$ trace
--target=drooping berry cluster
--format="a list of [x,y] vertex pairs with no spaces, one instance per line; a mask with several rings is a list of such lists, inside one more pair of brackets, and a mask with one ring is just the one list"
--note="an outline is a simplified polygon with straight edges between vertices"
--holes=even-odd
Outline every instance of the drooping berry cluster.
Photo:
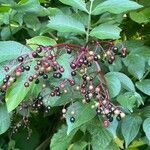
[[[67,89],[64,87],[69,84],[72,91],[76,90],[80,92],[82,96],[82,103],[86,103],[93,102],[92,108],[95,109],[98,115],[102,115],[104,119],[104,125],[108,127],[108,123],[113,121],[113,117],[116,116],[117,120],[119,120],[125,116],[125,115],[120,108],[111,103],[108,89],[107,84],[100,66],[100,62],[106,61],[111,65],[115,60],[115,55],[120,53],[123,58],[127,55],[127,50],[121,43],[121,46],[115,46],[113,41],[93,41],[84,47],[79,45],[71,44],[59,44],[52,46],[48,46],[38,45],[37,49],[30,54],[22,55],[17,58],[16,63],[16,67],[13,69],[9,69],[12,68],[8,66],[4,66],[4,70],[5,70],[7,74],[3,80],[3,84],[1,86],[1,93],[5,93],[5,92],[22,74],[29,74],[26,80],[24,83],[24,87],[29,88],[32,83],[37,84],[42,83],[42,91],[49,87],[50,91],[48,94],[49,97],[60,96],[65,93],[67,93]],[[63,73],[66,71],[62,65],[57,60],[61,54],[60,54],[61,51],[65,52],[73,58],[70,63],[70,67],[71,69],[70,73],[71,77],[62,79]],[[39,95],[32,101],[32,106],[33,110],[37,110],[43,107],[43,100],[47,95]],[[49,84],[49,80],[52,80],[52,78],[58,80],[58,86]],[[72,111],[70,121],[75,123],[75,111]],[[46,110],[47,114],[50,111],[51,107],[47,105]],[[65,115],[67,111],[64,107],[62,113]]]

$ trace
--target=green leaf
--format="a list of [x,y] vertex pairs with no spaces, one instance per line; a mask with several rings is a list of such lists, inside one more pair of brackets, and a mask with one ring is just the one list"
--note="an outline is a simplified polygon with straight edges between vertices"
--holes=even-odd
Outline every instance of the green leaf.
[[150,106],[147,106],[142,109],[141,108],[139,113],[144,117],[149,117],[150,115]]
[[120,150],[120,149],[117,144],[112,141],[105,149],[102,150]]
[[140,106],[141,102],[143,104],[142,98],[141,97],[138,93],[134,92],[127,92],[122,95],[119,95],[117,98],[117,100],[123,107],[128,109],[129,111],[133,112],[133,108],[135,107],[136,101]]
[[108,74],[112,74],[110,75],[117,77],[120,81],[123,88],[130,91],[135,91],[135,89],[134,85],[132,81],[128,76],[123,73],[119,72],[111,72]]
[[129,54],[137,54],[144,57],[144,58],[147,57],[149,58],[150,56],[150,47],[146,46],[140,46],[136,47],[133,47],[131,53]]
[[143,76],[145,71],[145,59],[142,57],[136,54],[131,54],[127,56],[124,60],[125,65],[129,68],[128,69],[129,73],[135,77],[140,80]]
[[23,45],[17,42],[13,41],[0,41],[0,63],[2,63],[2,62],[11,60],[15,59],[19,56],[27,53],[31,51],[30,49]]
[[24,12],[22,13],[27,12],[35,12],[39,11],[42,7],[41,5],[40,7],[40,4],[38,0],[32,0],[28,1],[23,1],[20,3],[13,5],[12,8],[20,12]]
[[45,36],[36,36],[30,39],[26,40],[27,45],[30,45],[30,47],[35,48],[37,47],[36,44],[38,45],[42,45],[46,46],[55,45],[56,43],[57,42],[53,39]]
[[85,33],[85,29],[83,25],[83,24],[78,21],[74,19],[70,16],[64,15],[56,15],[52,17],[51,18],[51,19],[47,26],[52,29],[56,30],[60,32],[64,32],[69,33],[67,32],[76,33],[82,34]]
[[58,0],[65,4],[69,5],[75,8],[82,10],[86,12],[88,12],[87,8],[86,10],[86,5],[84,1],[82,0]]
[[69,150],[86,150],[86,148],[88,144],[87,142],[83,141],[79,141],[77,142],[72,144],[69,148]]
[[117,133],[118,121],[114,118],[113,122],[110,124],[109,125],[106,129],[111,133],[112,133],[114,139],[117,138]]
[[130,18],[134,21],[141,24],[142,23],[146,23],[150,22],[150,17],[149,19],[150,12],[150,8],[145,8],[144,10],[140,11],[136,11],[130,12]]
[[112,74],[108,73],[106,74],[105,75],[105,76],[109,90],[111,98],[116,97],[119,93],[121,89],[121,83],[117,77]]
[[[76,102],[74,103],[70,106],[68,108],[66,116],[66,119],[68,127],[67,134],[70,134],[71,131],[79,127],[89,121],[93,118],[94,118],[96,114],[95,112],[96,111],[91,108],[91,104],[86,104],[86,105],[79,102]],[[71,111],[75,111],[75,116],[74,114],[75,120],[75,122],[73,123],[70,122],[71,112]]]
[[41,24],[38,18],[37,17],[37,16],[30,14],[26,14],[24,17],[24,23],[26,24],[27,28],[29,28],[35,31],[39,30],[41,26]]
[[135,138],[139,131],[142,121],[141,117],[137,116],[127,116],[123,119],[121,128],[123,136],[125,140],[125,147],[127,148],[128,146],[134,138]]
[[146,94],[150,96],[150,79],[146,79],[138,82],[136,82],[136,87],[141,91]]
[[119,71],[122,69],[122,65],[121,58],[118,56],[116,56],[115,61],[114,60],[113,64],[109,65],[109,69],[111,72],[114,71],[118,72]]
[[121,30],[118,26],[104,23],[104,24],[99,25],[99,26],[94,28],[90,33],[90,36],[95,37],[101,39],[116,39],[120,38],[120,34]]
[[6,92],[6,96],[5,98],[8,111],[9,112],[10,112],[16,108],[20,103],[22,101],[23,101],[27,94],[32,90],[34,83],[35,82],[30,83],[30,86],[29,87],[25,87],[24,84],[30,75],[33,74],[35,62],[33,60],[32,63],[30,65],[30,71],[31,69],[30,73],[21,73],[23,74],[19,77],[18,77],[17,81],[12,84],[12,86],[10,86]]
[[6,105],[2,104],[0,104],[0,134],[4,134],[2,133],[7,132],[5,131],[9,128],[10,124],[10,117],[7,111],[7,109]]
[[[32,129],[32,134],[30,135],[30,139],[26,138],[29,136],[29,132],[27,132],[27,129],[21,128],[19,130],[19,132],[18,132],[14,134],[13,133],[12,139],[16,140],[15,141],[15,149],[13,150],[24,150],[29,149],[33,150],[33,149],[35,150],[40,142],[40,132],[37,131],[39,130],[35,130],[33,126]],[[19,149],[16,149],[17,148]]]
[[72,68],[71,70],[70,64],[73,59],[73,57],[71,55],[67,54],[62,54],[57,60],[59,64],[61,64],[64,68],[64,72],[62,74],[62,78],[67,79],[65,78],[69,79],[72,79],[71,72]]
[[97,125],[97,124],[90,122],[92,123],[88,125],[88,131],[90,132],[91,136],[91,141],[92,149],[95,150],[103,150],[108,147],[112,140],[113,139],[111,134],[101,125]]
[[58,132],[54,134],[51,140],[50,147],[51,150],[62,150],[60,149],[64,150],[67,149],[70,144],[72,139],[76,132],[76,131],[73,132],[68,135],[67,134],[67,128],[66,126],[62,126],[58,131]]
[[138,3],[128,0],[108,0],[106,1],[105,1],[101,3],[98,5],[97,6],[92,12],[93,15],[98,15],[105,12],[111,12],[109,13],[119,14],[130,10],[134,10],[142,7],[143,6],[138,4]]
[[148,139],[150,143],[150,118],[146,118],[148,119],[144,120],[143,127],[143,129],[145,133],[147,138],[148,138]]

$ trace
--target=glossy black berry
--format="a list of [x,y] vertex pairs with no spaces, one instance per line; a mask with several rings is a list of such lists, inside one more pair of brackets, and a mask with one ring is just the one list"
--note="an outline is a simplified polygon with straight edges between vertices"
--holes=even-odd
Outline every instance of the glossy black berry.
[[46,74],[44,74],[43,77],[43,79],[48,79],[48,75]]
[[113,121],[113,117],[109,117],[111,118],[108,118],[109,122],[112,122]]
[[56,77],[59,78],[63,77],[62,76],[62,74],[61,73],[57,73]]
[[42,96],[38,96],[38,100],[40,101],[44,99],[43,98]]
[[60,88],[59,87],[55,87],[55,91],[60,91]]
[[102,111],[101,109],[97,108],[96,111],[98,115],[100,115]]
[[108,62],[109,64],[113,64],[113,60],[109,59]]
[[71,54],[72,50],[68,48],[67,49],[67,53],[70,54]]
[[39,82],[39,79],[36,79],[35,82],[35,84],[39,84],[40,80]]
[[95,55],[94,57],[94,61],[98,61],[98,56]]
[[86,80],[87,75],[85,73],[82,77],[83,80]]
[[50,94],[51,97],[54,97],[55,95],[54,91],[53,93],[52,91]]
[[75,76],[76,74],[75,70],[74,72],[73,70],[71,73],[72,76]]
[[18,58],[18,62],[23,62],[24,58],[21,56],[19,57]]
[[26,66],[23,68],[27,71],[29,71],[30,70],[30,66]]
[[83,64],[84,62],[84,65],[88,65],[89,61],[88,63],[88,60],[84,60]]
[[7,83],[8,79],[4,78],[6,79],[3,79],[3,83]]
[[56,96],[60,96],[62,94],[60,92],[56,92]]
[[117,47],[113,47],[112,50],[115,54],[116,53],[118,52],[118,48]]
[[42,72],[41,70],[39,73],[40,76],[43,76],[44,74],[43,70]]
[[127,54],[125,53],[121,53],[121,57],[125,58]]
[[75,118],[73,117],[71,117],[70,120],[71,123],[74,123],[75,122]]
[[120,121],[121,120],[121,116],[119,115],[116,117],[117,121]]

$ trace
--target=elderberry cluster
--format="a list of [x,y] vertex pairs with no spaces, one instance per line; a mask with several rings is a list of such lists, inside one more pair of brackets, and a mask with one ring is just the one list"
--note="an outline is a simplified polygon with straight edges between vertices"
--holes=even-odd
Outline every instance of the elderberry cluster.
[[[113,122],[113,117],[116,116],[117,120],[121,120],[125,115],[120,108],[111,103],[107,84],[105,80],[104,75],[99,64],[104,61],[106,61],[111,65],[115,60],[115,55],[117,54],[123,57],[127,56],[127,50],[121,43],[121,47],[116,46],[113,41],[93,41],[84,47],[79,45],[71,44],[57,44],[53,46],[48,46],[38,45],[37,49],[30,54],[25,54],[20,56],[15,60],[16,64],[14,69],[11,69],[11,66],[4,66],[4,70],[6,71],[6,75],[0,88],[2,93],[6,94],[5,93],[9,87],[17,81],[19,76],[23,74],[29,74],[24,84],[24,88],[29,88],[32,83],[42,86],[41,94],[46,88],[50,89],[48,97],[60,96],[59,97],[68,92],[65,88],[66,85],[70,84],[72,91],[77,90],[82,96],[82,103],[86,104],[92,102],[92,109],[95,109],[98,115],[102,115],[104,119],[104,126],[108,126],[109,122]],[[61,50],[65,50],[67,54],[72,56],[73,58],[70,63],[71,70],[70,72],[71,78],[62,79],[63,74],[66,70],[64,68],[56,59],[59,58]],[[32,102],[32,109],[36,111],[44,107],[43,100],[47,95],[38,95]],[[75,122],[75,111],[72,110],[70,120],[72,123]],[[57,78],[58,82],[58,86],[50,84],[50,81]],[[62,111],[64,118],[67,111],[64,107]],[[50,106],[47,106],[45,112],[49,112],[51,108]],[[54,49],[57,48],[57,51]],[[32,64],[30,63],[35,62]]]

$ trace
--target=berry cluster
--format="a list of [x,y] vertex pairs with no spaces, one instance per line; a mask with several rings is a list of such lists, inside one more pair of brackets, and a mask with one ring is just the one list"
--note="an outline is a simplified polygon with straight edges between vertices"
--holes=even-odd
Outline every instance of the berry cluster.
[[[16,61],[17,65],[16,65],[15,69],[11,70],[9,66],[4,66],[4,70],[5,70],[7,74],[3,80],[3,84],[1,86],[1,93],[5,93],[8,88],[24,73],[28,72],[29,76],[24,83],[24,88],[29,88],[32,83],[37,84],[42,83],[42,90],[48,88],[51,90],[48,94],[49,97],[60,96],[63,94],[69,92],[65,88],[68,82],[73,92],[75,90],[80,92],[83,98],[81,103],[86,103],[93,102],[92,108],[95,109],[98,115],[102,115],[104,119],[104,126],[108,126],[109,122],[113,122],[113,117],[116,116],[117,120],[121,120],[125,115],[120,109],[120,108],[111,103],[108,89],[107,84],[100,66],[100,62],[106,61],[111,65],[115,60],[115,55],[117,54],[123,57],[127,56],[127,50],[121,43],[121,46],[115,46],[114,41],[92,41],[92,42],[83,47],[83,46],[72,44],[57,44],[53,46],[48,46],[38,45],[37,49],[30,54],[23,55],[18,57]],[[71,72],[70,71],[71,78],[62,79],[63,74],[66,70],[64,68],[56,59],[59,58],[61,50],[66,50],[64,51],[74,59],[70,62]],[[33,110],[37,110],[43,107],[43,100],[47,95],[39,95],[32,101],[32,106]],[[60,84],[57,86],[51,85],[48,81],[52,79],[57,79]],[[70,120],[72,123],[75,122],[75,111],[72,111]],[[47,106],[45,112],[49,112],[51,108],[50,106]],[[64,107],[62,111],[64,117],[67,111]],[[34,61],[34,65],[30,64]]]

